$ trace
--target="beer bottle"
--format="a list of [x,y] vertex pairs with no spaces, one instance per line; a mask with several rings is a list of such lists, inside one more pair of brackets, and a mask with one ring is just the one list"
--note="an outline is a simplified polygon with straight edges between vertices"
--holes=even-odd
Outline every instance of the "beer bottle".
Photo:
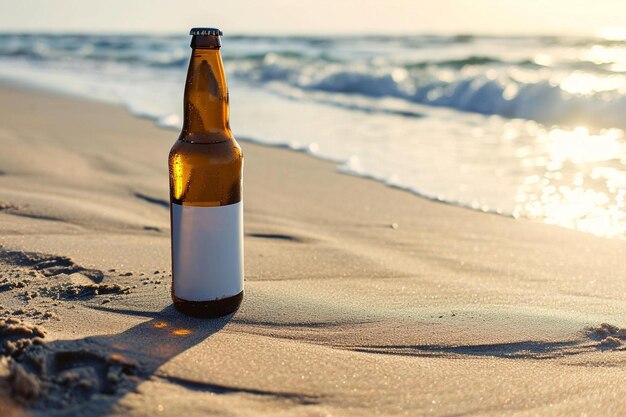
[[242,181],[243,155],[241,149],[232,134],[229,123],[229,98],[220,51],[222,31],[214,28],[195,28],[190,31],[192,52],[188,70],[184,94],[184,118],[182,130],[169,155],[169,168],[172,266],[172,297],[175,308],[183,313],[198,317],[216,317],[226,315],[237,310],[243,298],[243,226]]

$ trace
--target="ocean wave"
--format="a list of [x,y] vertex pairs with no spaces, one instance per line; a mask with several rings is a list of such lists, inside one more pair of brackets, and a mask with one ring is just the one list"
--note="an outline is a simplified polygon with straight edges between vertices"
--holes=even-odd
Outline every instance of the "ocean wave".
[[[453,62],[452,68],[446,68],[450,60],[433,66],[394,66],[358,64],[334,64],[304,63],[299,60],[285,59],[277,55],[268,54],[263,61],[232,63],[228,67],[235,76],[253,83],[268,84],[284,84],[309,92],[320,91],[330,93],[353,94],[368,97],[390,97],[426,105],[446,107],[476,113],[534,120],[544,123],[574,125],[583,124],[602,127],[625,127],[626,121],[622,116],[626,108],[626,81],[621,76],[614,79],[577,72],[563,72],[547,71],[543,73],[516,65],[484,66],[493,63],[504,64],[501,60],[484,57],[471,57]],[[581,89],[587,83],[587,89]]]
[[[320,92],[374,98],[389,97],[413,103],[452,108],[464,111],[529,119],[552,124],[586,124],[605,127],[625,127],[626,121],[622,116],[626,100],[626,59],[620,60],[626,52],[626,43],[589,38],[535,37],[493,37],[460,34],[451,36],[424,35],[406,36],[346,36],[324,37],[289,36],[232,36],[224,38],[224,56],[229,74],[263,88],[288,87],[298,89],[304,93]],[[0,59],[58,63],[81,68],[113,65],[130,72],[140,67],[150,71],[169,70],[184,72],[189,57],[188,38],[184,36],[47,35],[2,34],[0,38]],[[359,111],[386,111],[380,107],[358,106]]]

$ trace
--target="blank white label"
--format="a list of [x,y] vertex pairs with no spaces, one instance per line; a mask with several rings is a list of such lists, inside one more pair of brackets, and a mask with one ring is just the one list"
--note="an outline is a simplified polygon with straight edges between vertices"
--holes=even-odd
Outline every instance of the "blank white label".
[[216,207],[199,207],[171,204],[172,222],[172,238],[173,278],[174,294],[179,298],[190,301],[207,301],[216,300],[236,295],[243,290],[243,203],[239,203]]

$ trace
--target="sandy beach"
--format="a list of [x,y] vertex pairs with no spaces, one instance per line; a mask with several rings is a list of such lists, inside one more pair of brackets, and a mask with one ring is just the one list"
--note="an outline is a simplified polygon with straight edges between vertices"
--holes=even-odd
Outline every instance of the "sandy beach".
[[0,342],[3,416],[43,415],[120,416],[228,416],[507,415],[623,415],[626,411],[626,329],[626,278],[624,274],[625,240],[601,238],[570,230],[429,201],[373,181],[336,173],[336,166],[287,149],[258,146],[238,137],[244,151],[245,257],[245,298],[240,311],[220,321],[188,319],[172,310],[170,295],[170,241],[166,159],[177,132],[157,128],[152,121],[132,117],[121,107],[3,85],[0,91]]

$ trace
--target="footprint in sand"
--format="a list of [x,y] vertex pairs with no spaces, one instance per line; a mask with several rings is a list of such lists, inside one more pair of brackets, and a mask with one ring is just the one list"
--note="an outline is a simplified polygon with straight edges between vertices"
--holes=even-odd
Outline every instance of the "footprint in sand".
[[70,275],[74,273],[81,273],[97,283],[104,278],[103,272],[96,269],[88,269],[76,264],[69,257],[49,255],[32,252],[28,252],[4,250],[0,250],[0,261],[11,265],[25,267],[38,271],[43,275],[47,277],[51,277],[63,274]]
[[25,323],[15,318],[0,321],[0,357],[6,375],[0,379],[0,385],[5,384],[15,400],[28,401],[30,405],[36,408],[55,407],[64,407],[76,403],[84,402],[96,394],[115,394],[120,387],[127,385],[131,386],[134,382],[132,377],[138,365],[135,361],[115,352],[106,352],[84,340],[78,341],[44,343],[45,331],[41,327]]

